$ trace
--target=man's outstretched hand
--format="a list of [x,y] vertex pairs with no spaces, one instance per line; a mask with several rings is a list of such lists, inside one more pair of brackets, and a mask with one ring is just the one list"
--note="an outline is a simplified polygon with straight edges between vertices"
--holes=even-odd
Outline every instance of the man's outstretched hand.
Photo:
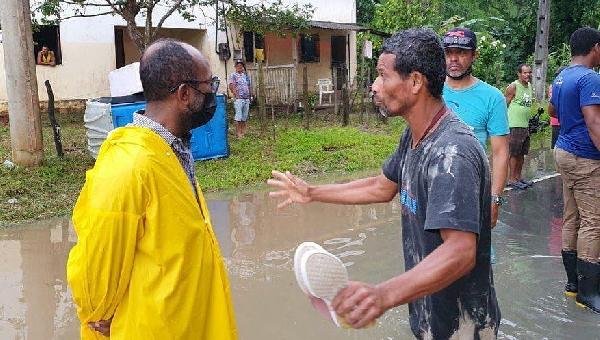
[[275,198],[281,198],[285,200],[277,205],[278,208],[282,208],[293,203],[308,203],[312,201],[309,191],[309,185],[303,180],[293,175],[288,170],[284,173],[274,170],[272,172],[272,178],[267,181],[266,183],[279,190],[270,192],[268,196]]

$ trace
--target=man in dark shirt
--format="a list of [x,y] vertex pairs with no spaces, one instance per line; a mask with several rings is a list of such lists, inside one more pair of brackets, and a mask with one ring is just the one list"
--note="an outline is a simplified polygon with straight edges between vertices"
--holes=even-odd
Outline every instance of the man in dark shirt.
[[280,197],[285,200],[278,206],[315,201],[344,204],[363,204],[392,201],[397,195],[402,207],[402,234],[406,272],[377,285],[353,281],[335,297],[332,303],[336,313],[354,328],[366,327],[387,310],[403,304],[409,304],[411,330],[418,339],[481,338],[496,338],[501,313],[497,304],[490,261],[491,202],[489,166],[483,149],[468,127],[447,109],[442,99],[442,90],[446,74],[444,52],[439,40],[433,31],[426,29],[413,29],[399,32],[385,42],[377,65],[378,77],[373,85],[376,103],[391,116],[401,116],[407,121],[408,127],[401,138],[399,147],[384,164],[380,175],[343,184],[312,186],[289,173],[273,172],[274,178],[267,182],[280,190],[271,193],[271,197]]

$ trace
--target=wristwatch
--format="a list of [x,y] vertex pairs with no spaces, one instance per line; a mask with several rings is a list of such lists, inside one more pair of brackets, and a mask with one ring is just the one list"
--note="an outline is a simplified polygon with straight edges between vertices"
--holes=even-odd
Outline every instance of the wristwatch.
[[495,204],[499,206],[504,205],[502,204],[506,203],[506,198],[502,196],[498,195],[491,195],[491,198],[492,204]]

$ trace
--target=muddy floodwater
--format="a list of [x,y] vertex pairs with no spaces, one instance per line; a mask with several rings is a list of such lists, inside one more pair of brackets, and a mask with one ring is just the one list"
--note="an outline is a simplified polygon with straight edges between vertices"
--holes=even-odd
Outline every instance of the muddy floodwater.
[[[407,307],[402,306],[386,313],[373,328],[358,331],[338,329],[316,314],[296,284],[292,268],[294,248],[303,241],[316,241],[341,258],[348,268],[351,279],[375,283],[392,277],[403,271],[400,223],[400,206],[396,198],[392,203],[363,206],[340,206],[320,204],[293,207],[278,211],[263,189],[255,193],[220,193],[207,196],[215,229],[229,270],[240,340],[349,339],[412,339],[408,322]],[[562,295],[565,277],[560,256],[562,203],[560,177],[554,176],[551,152],[543,151],[529,157],[526,169],[529,176],[542,180],[526,191],[508,191],[509,203],[502,208],[499,223],[492,236],[497,255],[497,262],[493,267],[497,293],[503,318],[499,334],[500,339],[600,339],[600,316],[576,307],[574,301]],[[67,219],[56,219],[0,229],[0,339],[78,339],[78,323],[65,278],[65,265],[69,250],[77,239]]]

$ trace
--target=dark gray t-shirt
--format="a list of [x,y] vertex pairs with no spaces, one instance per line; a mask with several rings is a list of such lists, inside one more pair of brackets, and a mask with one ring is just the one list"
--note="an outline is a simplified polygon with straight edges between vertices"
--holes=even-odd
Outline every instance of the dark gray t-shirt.
[[495,337],[500,320],[500,312],[497,303],[490,260],[491,219],[490,214],[491,205],[489,165],[483,149],[468,127],[452,113],[444,117],[437,128],[415,148],[411,149],[411,132],[408,127],[402,136],[398,150],[383,164],[383,174],[389,179],[398,183],[399,199],[402,206],[402,234],[406,272],[410,270],[443,243],[439,229],[453,229],[477,233],[476,266],[471,272],[437,293],[421,298],[409,304],[411,330],[418,339],[448,339],[452,337],[482,339]]

